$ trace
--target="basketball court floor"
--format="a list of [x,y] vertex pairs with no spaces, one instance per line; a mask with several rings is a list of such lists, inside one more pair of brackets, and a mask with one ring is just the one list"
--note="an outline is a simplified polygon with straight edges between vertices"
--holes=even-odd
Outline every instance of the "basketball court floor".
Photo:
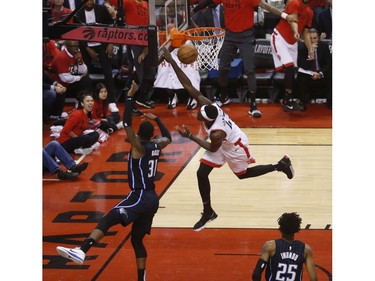
[[[295,177],[290,181],[284,174],[276,172],[255,178],[240,180],[233,175],[227,166],[215,170],[210,174],[213,206],[219,217],[200,232],[193,232],[192,227],[199,218],[202,207],[195,174],[203,151],[194,142],[180,137],[175,128],[184,124],[194,133],[204,137],[203,127],[196,119],[197,109],[188,111],[182,103],[172,110],[168,110],[165,103],[160,103],[153,109],[141,110],[158,115],[172,132],[173,142],[163,151],[158,168],[159,173],[155,188],[160,197],[160,207],[154,219],[151,235],[146,237],[145,242],[148,251],[147,270],[147,280],[162,281],[185,281],[198,280],[223,281],[250,280],[252,271],[259,257],[264,241],[281,237],[277,229],[277,218],[284,212],[298,212],[303,219],[301,232],[295,237],[309,244],[312,248],[319,280],[332,280],[332,112],[322,104],[312,104],[305,113],[284,113],[279,104],[259,104],[263,117],[258,120],[247,115],[248,107],[246,103],[233,103],[223,108],[248,135],[257,164],[276,163],[285,154],[290,155],[295,171]],[[76,247],[89,235],[99,219],[129,192],[126,171],[129,144],[124,142],[126,135],[124,129],[114,133],[96,151],[80,160],[89,163],[88,169],[82,173],[77,181],[60,181],[47,173],[43,173],[43,280],[136,280],[135,258],[130,242],[130,227],[114,226],[101,241],[90,250],[83,265],[78,265],[59,256],[56,251],[56,246]],[[51,141],[49,123],[43,126],[43,144]],[[134,117],[134,126],[136,129],[143,117]],[[119,104],[121,116],[125,107]],[[304,280],[309,280],[305,271]],[[66,110],[70,110],[72,106],[68,104]],[[76,161],[80,155],[73,155]]]

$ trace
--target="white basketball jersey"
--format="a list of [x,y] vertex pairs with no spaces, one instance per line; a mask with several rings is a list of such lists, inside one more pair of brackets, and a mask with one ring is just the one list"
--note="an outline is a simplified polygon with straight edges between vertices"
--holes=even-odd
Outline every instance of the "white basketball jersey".
[[222,145],[223,149],[228,150],[234,147],[239,140],[240,139],[247,143],[248,143],[248,141],[247,137],[241,130],[230,118],[217,104],[213,103],[212,105],[216,106],[218,110],[218,115],[213,124],[209,129],[207,127],[206,130],[208,135],[213,131],[217,130],[221,130],[225,131],[226,135],[226,137],[223,141]]

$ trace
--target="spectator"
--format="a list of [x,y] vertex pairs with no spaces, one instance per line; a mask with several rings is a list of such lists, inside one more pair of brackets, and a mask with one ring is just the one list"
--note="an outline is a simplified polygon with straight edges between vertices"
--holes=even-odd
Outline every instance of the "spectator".
[[[52,174],[57,174],[58,179],[65,180],[73,180],[77,178],[79,174],[87,168],[88,163],[78,164],[74,161],[68,152],[61,146],[59,142],[55,141],[50,141],[43,149],[43,167],[48,170]],[[59,165],[56,161],[56,157],[64,165],[67,171],[63,171]]]
[[125,227],[131,224],[131,243],[133,247],[136,260],[138,276],[137,280],[142,281],[146,280],[146,270],[147,252],[143,241],[147,233],[150,236],[153,218],[158,209],[159,203],[159,198],[155,190],[155,184],[154,182],[157,171],[157,165],[162,149],[166,147],[172,140],[170,133],[158,117],[150,113],[145,116],[155,121],[160,129],[162,137],[152,139],[154,131],[154,125],[147,121],[143,121],[139,127],[137,135],[132,126],[132,118],[131,109],[133,105],[132,98],[136,90],[137,84],[133,83],[127,95],[123,119],[128,140],[132,146],[129,153],[128,168],[129,186],[131,190],[130,194],[123,200],[117,204],[103,217],[99,221],[97,225],[90,235],[83,242],[80,247],[73,249],[57,246],[57,251],[60,255],[73,261],[78,264],[83,264],[87,253],[93,245],[101,240],[110,228],[116,225],[120,224]]
[[317,28],[320,33],[320,39],[332,39],[332,0],[327,0],[328,4],[328,7],[319,14],[319,21],[318,26]]
[[217,4],[223,3],[224,7],[224,14],[226,30],[224,41],[219,56],[220,61],[219,66],[219,84],[221,89],[220,96],[219,105],[225,105],[231,102],[228,96],[228,74],[230,70],[232,61],[239,51],[244,63],[244,73],[247,77],[247,82],[250,95],[250,105],[249,114],[256,118],[261,117],[261,113],[256,106],[256,94],[257,88],[254,69],[254,37],[253,33],[254,19],[254,9],[258,6],[278,16],[282,16],[289,21],[296,20],[292,15],[288,15],[259,0],[245,1],[239,1],[231,0],[227,1],[221,0],[204,0],[193,9],[194,13],[212,3]]
[[115,22],[115,21],[117,17],[117,10],[115,6],[109,2],[107,1],[105,1],[103,5],[105,6],[110,14],[113,21]]
[[224,14],[224,8],[222,4],[218,5],[218,4],[211,3],[207,9],[201,10],[194,14],[193,15],[192,17],[195,23],[200,27],[217,27],[225,29]]
[[327,98],[327,107],[332,108],[332,55],[329,46],[326,42],[320,42],[318,31],[314,28],[310,28],[309,33],[312,47],[314,50],[314,60],[307,59],[308,55],[308,50],[304,44],[299,44],[298,55],[298,63],[299,69],[296,83],[303,109],[305,112],[309,97],[309,92],[312,89],[319,89],[319,92]]
[[57,46],[55,41],[54,40],[50,40],[47,42],[43,42],[43,70],[48,72],[50,70],[51,64],[54,58],[55,57],[61,52],[59,48]]
[[63,111],[66,95],[70,95],[77,99],[77,93],[83,90],[92,91],[93,83],[90,77],[89,79],[87,66],[84,62],[80,50],[78,41],[66,40],[61,52],[54,57],[48,74],[53,80],[58,82],[68,89],[65,94],[57,96],[53,109],[53,115],[60,116]]
[[59,143],[63,146],[66,151],[70,153],[83,154],[90,154],[93,150],[98,148],[100,145],[98,141],[99,137],[99,133],[92,129],[95,129],[95,125],[90,117],[93,107],[94,101],[91,93],[89,92],[83,91],[81,96],[79,102],[83,109],[77,109],[72,112],[66,121],[64,126],[60,133],[60,137],[58,139]]
[[79,5],[83,2],[80,0],[63,0],[63,6],[68,8],[73,11],[74,10],[79,7]]
[[[106,84],[108,91],[109,108],[111,112],[116,114],[118,119],[120,118],[118,109],[116,105],[116,91],[112,74],[112,66],[113,44],[109,43],[107,44],[95,42],[80,41],[80,47],[85,64],[88,66],[88,72],[93,73],[93,63],[100,63],[102,73],[104,74]],[[88,25],[97,23],[110,25],[114,23],[113,19],[105,6],[96,4],[94,0],[88,0],[83,9],[77,12],[76,18],[77,22],[82,22],[88,24]]]
[[198,111],[197,120],[202,121],[210,141],[203,140],[192,134],[187,127],[183,126],[183,129],[177,128],[180,135],[195,142],[200,146],[205,149],[205,153],[200,161],[201,162],[197,172],[198,184],[200,194],[203,206],[203,210],[201,218],[193,227],[194,231],[199,231],[205,228],[207,223],[217,218],[218,216],[211,206],[211,198],[210,194],[211,190],[209,175],[214,168],[220,168],[227,162],[232,171],[239,179],[243,179],[261,176],[276,171],[285,173],[290,180],[294,177],[294,171],[290,159],[286,154],[278,163],[265,165],[259,165],[252,167],[247,167],[252,163],[256,162],[250,150],[249,142],[246,135],[220,107],[213,103],[194,87],[185,73],[181,70],[173,59],[169,51],[164,46],[164,57],[172,66],[177,76],[181,83],[191,96],[197,100],[201,107]]
[[284,111],[299,111],[303,110],[303,107],[292,99],[295,74],[295,68],[297,67],[298,47],[298,42],[301,41],[301,34],[303,34],[304,42],[308,50],[308,60],[314,60],[314,51],[311,45],[309,33],[308,31],[312,23],[313,13],[311,9],[308,5],[309,0],[289,0],[286,4],[285,11],[286,13],[298,15],[298,22],[288,22],[282,18],[274,30],[271,40],[272,44],[271,45],[274,64],[276,71],[285,70],[284,82],[285,94],[282,105]]
[[66,87],[56,81],[54,81],[49,77],[43,73],[43,120],[45,121],[49,120],[49,119],[51,115],[52,107],[56,99],[56,96],[65,94],[66,90]]
[[119,122],[119,118],[115,118],[115,116],[109,114],[108,105],[109,104],[108,99],[108,92],[106,86],[102,83],[98,83],[95,88],[94,97],[94,104],[92,112],[92,119],[100,119],[100,124],[99,128],[106,132],[110,134],[119,129],[124,128],[122,122]]
[[[154,103],[149,100],[149,95],[153,87],[157,68],[151,65],[150,57],[148,55],[148,47],[131,45],[128,45],[128,49],[127,53],[131,56],[132,61],[136,70],[139,86],[138,92],[136,94],[135,99],[135,103],[146,108],[153,108],[155,107]],[[149,25],[149,15],[148,2],[144,0],[123,0],[123,5],[124,13],[127,25],[136,26],[145,26]],[[110,0],[108,1],[118,9],[118,0]],[[135,115],[139,115],[136,109],[133,113]]]
[[[292,213],[285,213],[278,219],[279,229],[282,235],[281,239],[271,240],[264,243],[262,247],[262,253],[253,271],[252,276],[252,281],[260,281],[262,273],[266,268],[266,280],[302,280],[303,270],[303,264],[305,264],[310,281],[318,281],[317,277],[311,248],[309,245],[295,239],[294,235],[300,231],[301,224],[302,220],[298,214],[294,212]],[[277,278],[272,278],[277,275]]]
[[[54,23],[65,19],[72,11],[72,10],[68,8],[63,6],[63,4],[64,0],[52,0],[51,7],[51,12],[52,22]],[[72,21],[68,22],[71,23]]]
[[319,15],[325,10],[328,5],[328,0],[310,0],[308,4],[312,10],[313,12],[313,16],[312,27],[317,28],[319,24]]

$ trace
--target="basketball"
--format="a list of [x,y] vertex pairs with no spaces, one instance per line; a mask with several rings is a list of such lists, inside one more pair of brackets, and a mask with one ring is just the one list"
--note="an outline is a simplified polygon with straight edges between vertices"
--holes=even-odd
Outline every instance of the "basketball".
[[180,61],[185,64],[190,64],[196,61],[198,56],[198,52],[194,45],[188,44],[183,44],[178,50],[177,55]]

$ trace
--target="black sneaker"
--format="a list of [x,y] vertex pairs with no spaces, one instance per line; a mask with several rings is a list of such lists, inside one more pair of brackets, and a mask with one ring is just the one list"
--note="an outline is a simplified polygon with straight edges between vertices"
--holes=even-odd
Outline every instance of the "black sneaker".
[[278,163],[277,171],[279,171],[283,172],[287,175],[288,179],[292,179],[294,176],[294,171],[293,167],[291,163],[291,161],[288,155],[285,155]]
[[251,105],[249,110],[248,114],[254,117],[255,118],[260,118],[262,115],[260,111],[258,109],[256,105]]
[[188,100],[186,108],[189,110],[192,110],[196,108],[197,106],[197,102],[194,98],[190,97],[189,96],[189,100]]
[[220,99],[221,106],[226,105],[231,103],[232,101],[230,98],[226,97],[222,99]]
[[290,101],[283,100],[282,105],[283,109],[285,112],[292,111],[304,111],[304,107],[300,104],[294,101],[288,100]]
[[201,219],[194,225],[193,230],[195,231],[199,231],[205,228],[205,226],[207,223],[212,221],[218,217],[218,215],[213,211],[214,212],[210,215],[203,213],[201,213],[202,215]]
[[74,166],[70,169],[71,172],[80,174],[82,171],[86,170],[87,166],[88,168],[88,164],[86,161],[85,163],[79,164],[78,164]]
[[139,105],[149,109],[154,108],[155,108],[155,104],[149,101],[143,100],[136,100],[135,102]]
[[144,114],[136,108],[133,108],[132,113],[133,116],[140,116]]
[[175,93],[173,96],[168,98],[168,102],[167,109],[172,109],[176,108],[176,106],[178,101],[177,96]]
[[68,171],[59,170],[58,173],[58,179],[63,180],[75,180],[77,178],[79,174],[68,170]]

